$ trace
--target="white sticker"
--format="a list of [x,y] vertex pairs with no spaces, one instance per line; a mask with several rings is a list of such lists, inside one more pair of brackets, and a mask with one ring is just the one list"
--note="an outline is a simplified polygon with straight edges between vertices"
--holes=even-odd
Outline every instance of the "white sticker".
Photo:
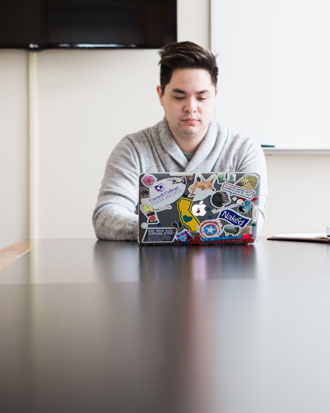
[[150,189],[150,193],[149,204],[153,206],[155,210],[161,209],[177,201],[183,194],[185,190],[186,186],[186,182],[184,177],[178,177],[176,178],[166,178],[156,182]]
[[222,184],[222,190],[230,194],[233,194],[246,199],[252,200],[255,196],[255,191],[250,190],[245,188],[240,187],[227,182]]

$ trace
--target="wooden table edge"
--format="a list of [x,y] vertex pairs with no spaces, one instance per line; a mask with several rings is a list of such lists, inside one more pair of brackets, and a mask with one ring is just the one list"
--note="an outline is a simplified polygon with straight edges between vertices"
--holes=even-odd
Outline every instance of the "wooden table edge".
[[12,244],[0,250],[0,271],[28,252],[40,241],[37,240],[30,239],[26,240],[22,240]]

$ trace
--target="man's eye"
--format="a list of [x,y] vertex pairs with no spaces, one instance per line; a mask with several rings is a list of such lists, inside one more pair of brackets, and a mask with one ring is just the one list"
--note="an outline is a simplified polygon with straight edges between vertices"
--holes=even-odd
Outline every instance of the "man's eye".
[[178,100],[182,100],[185,98],[181,96],[174,96],[174,99]]
[[198,97],[199,102],[200,101],[203,101],[207,99],[206,97]]

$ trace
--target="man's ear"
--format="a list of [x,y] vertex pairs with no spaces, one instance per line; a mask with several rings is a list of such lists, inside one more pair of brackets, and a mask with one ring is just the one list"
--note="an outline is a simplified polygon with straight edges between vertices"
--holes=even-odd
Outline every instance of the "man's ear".
[[156,88],[159,99],[161,104],[162,104],[162,99],[163,95],[162,91],[161,86],[157,86],[157,88]]
[[215,94],[215,96],[217,96],[219,91],[216,87]]

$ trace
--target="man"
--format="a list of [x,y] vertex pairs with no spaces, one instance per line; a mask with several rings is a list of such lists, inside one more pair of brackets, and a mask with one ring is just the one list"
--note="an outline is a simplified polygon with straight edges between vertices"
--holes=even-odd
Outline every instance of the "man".
[[138,177],[141,172],[168,172],[189,171],[194,172],[231,171],[242,171],[259,173],[261,177],[261,192],[259,208],[259,220],[261,229],[265,214],[266,188],[266,165],[263,151],[257,142],[240,134],[234,134],[214,121],[213,116],[217,91],[217,82],[218,70],[214,54],[191,42],[181,42],[165,45],[160,52],[160,85],[156,89],[165,114],[164,119],[154,126],[123,138],[111,154],[107,164],[96,207],[94,211],[93,220],[96,235],[99,239],[120,240],[138,240],[138,217],[136,212],[138,203]]

